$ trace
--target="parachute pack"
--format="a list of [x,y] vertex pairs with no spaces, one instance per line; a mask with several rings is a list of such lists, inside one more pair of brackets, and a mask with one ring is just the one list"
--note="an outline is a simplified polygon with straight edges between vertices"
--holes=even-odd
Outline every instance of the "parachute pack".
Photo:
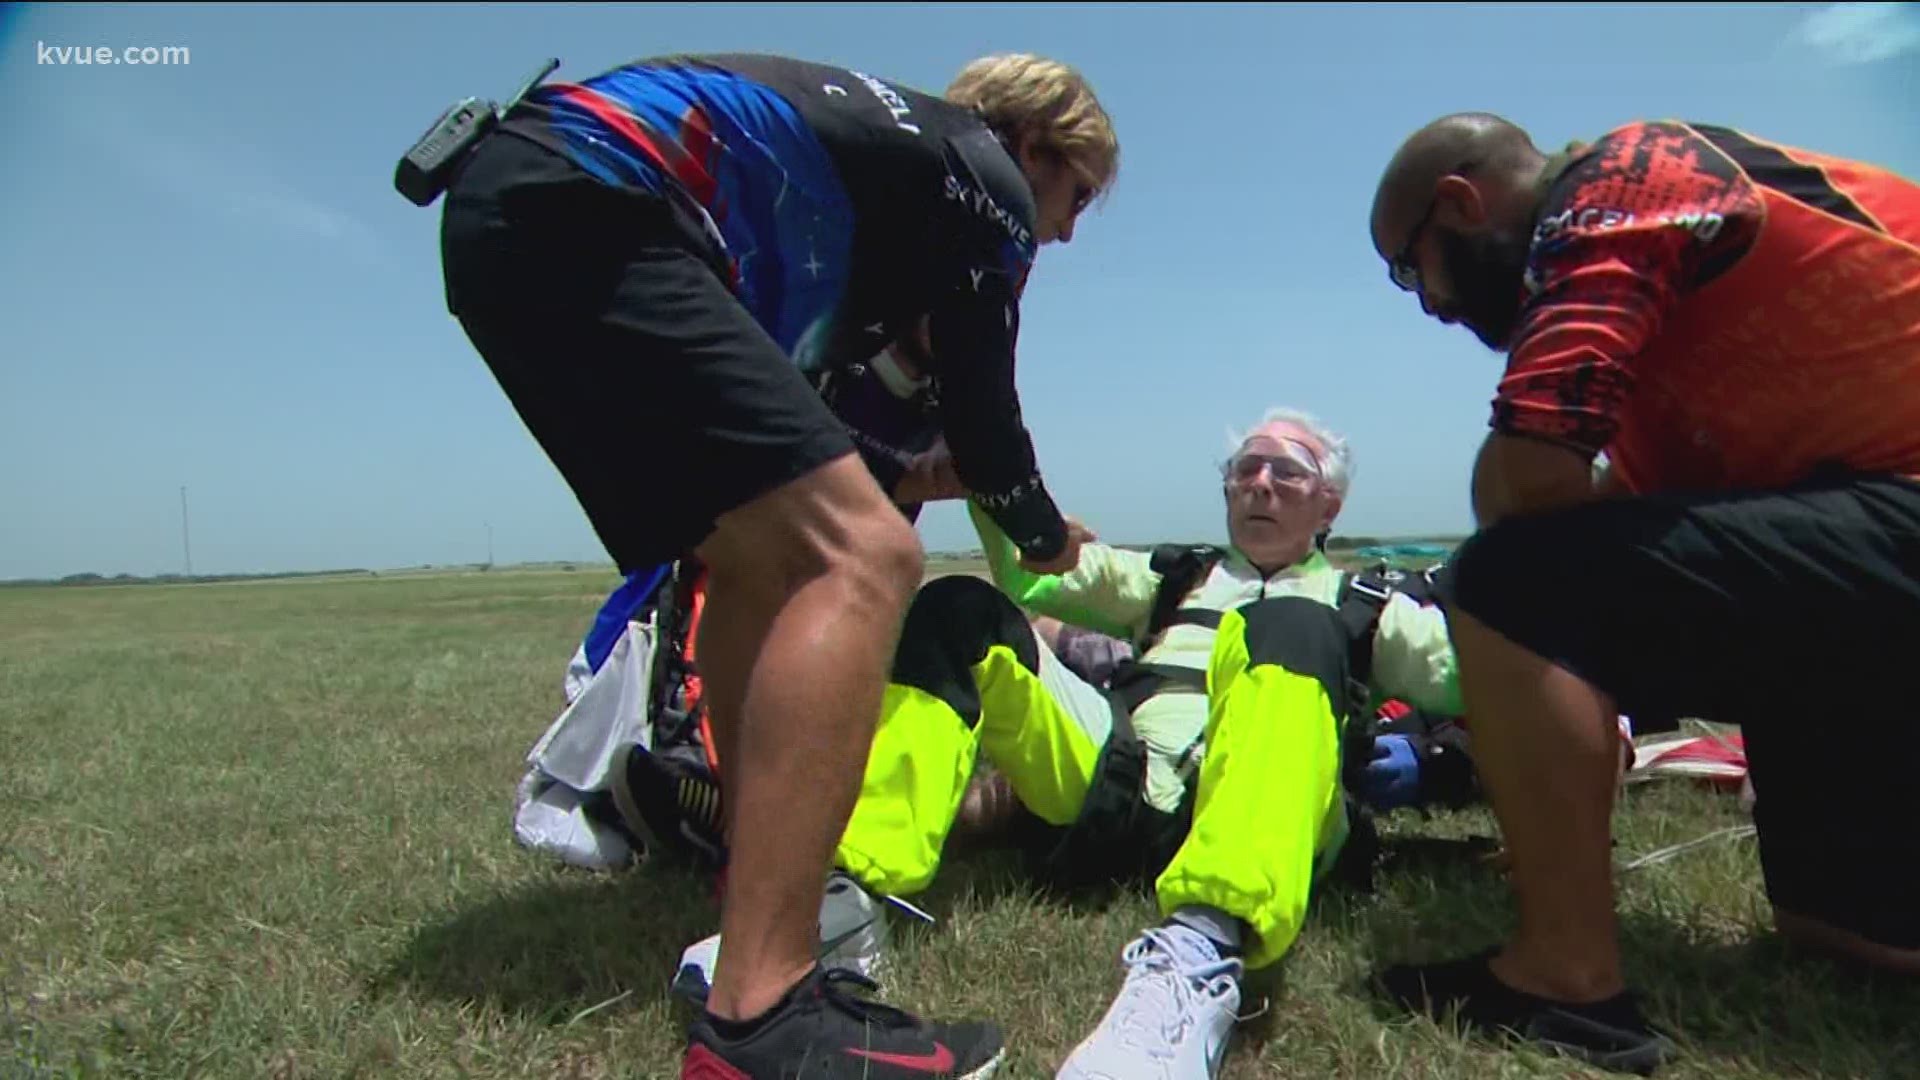
[[718,755],[713,741],[697,665],[696,640],[705,600],[705,571],[695,561],[687,560],[628,576],[603,605],[568,666],[563,684],[566,706],[527,754],[527,769],[515,793],[514,830],[517,842],[588,869],[620,869],[664,854],[716,872],[726,860]]

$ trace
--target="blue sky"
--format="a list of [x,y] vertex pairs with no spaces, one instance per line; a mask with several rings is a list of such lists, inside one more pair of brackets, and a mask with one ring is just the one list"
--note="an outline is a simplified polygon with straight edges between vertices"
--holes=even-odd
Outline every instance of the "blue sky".
[[[1227,433],[1276,403],[1307,407],[1353,439],[1359,476],[1339,529],[1351,533],[1447,532],[1467,527],[1466,475],[1501,361],[1462,330],[1439,327],[1389,284],[1367,238],[1366,215],[1379,169],[1404,135],[1443,112],[1483,108],[1514,118],[1548,148],[1645,116],[1698,118],[1920,174],[1920,11],[1913,5],[1602,6],[782,6],[16,6],[0,11],[3,243],[0,247],[0,578],[181,570],[180,486],[190,489],[193,569],[202,573],[443,564],[484,560],[490,524],[496,561],[605,558],[584,517],[442,307],[435,210],[416,210],[390,188],[395,158],[447,103],[469,94],[501,98],[549,54],[576,78],[640,55],[699,50],[768,51],[845,64],[936,92],[972,56],[1011,49],[1047,53],[1082,67],[1115,117],[1124,148],[1120,184],[1069,246],[1045,249],[1023,313],[1020,389],[1044,468],[1059,502],[1113,541],[1216,538],[1223,533],[1215,469]],[[39,63],[40,46],[187,46],[184,66],[82,66]],[[973,546],[964,514],[947,505],[922,520],[930,549]]]

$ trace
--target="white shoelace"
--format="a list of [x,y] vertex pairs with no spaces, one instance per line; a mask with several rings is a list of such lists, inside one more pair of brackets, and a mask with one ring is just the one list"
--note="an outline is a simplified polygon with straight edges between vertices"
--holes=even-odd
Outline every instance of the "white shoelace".
[[1204,1000],[1211,1002],[1232,992],[1242,968],[1238,960],[1200,957],[1195,946],[1178,941],[1176,935],[1189,934],[1204,941],[1203,936],[1187,928],[1154,927],[1146,930],[1123,951],[1123,960],[1130,969],[1123,992],[1129,1005],[1119,1018],[1124,1044],[1162,1059],[1172,1057],[1189,1034]]

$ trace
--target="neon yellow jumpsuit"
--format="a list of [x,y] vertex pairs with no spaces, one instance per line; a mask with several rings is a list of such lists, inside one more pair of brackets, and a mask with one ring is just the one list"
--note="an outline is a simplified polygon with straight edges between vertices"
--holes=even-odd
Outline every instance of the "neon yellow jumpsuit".
[[[1051,825],[1069,825],[1078,815],[1113,720],[1108,697],[1067,671],[1036,638],[1022,609],[1142,644],[1139,661],[1204,672],[1206,694],[1171,686],[1146,699],[1129,715],[1148,752],[1144,800],[1163,813],[1178,809],[1197,768],[1198,787],[1187,837],[1155,883],[1162,913],[1199,903],[1240,918],[1250,930],[1245,959],[1250,970],[1278,961],[1298,934],[1312,885],[1337,856],[1348,828],[1339,777],[1347,644],[1333,611],[1343,576],[1318,550],[1296,565],[1265,576],[1237,551],[1218,561],[1178,607],[1220,613],[1217,630],[1196,622],[1172,625],[1155,640],[1141,643],[1160,581],[1147,553],[1090,543],[1067,576],[1035,576],[1019,568],[1014,547],[981,512],[972,510],[996,586],[961,576],[929,581],[909,610],[857,805],[839,847],[838,864],[872,891],[908,896],[930,883],[979,752],[999,767],[1026,808]],[[1441,611],[1396,594],[1378,621],[1370,689],[1440,713],[1461,713],[1454,658]]]

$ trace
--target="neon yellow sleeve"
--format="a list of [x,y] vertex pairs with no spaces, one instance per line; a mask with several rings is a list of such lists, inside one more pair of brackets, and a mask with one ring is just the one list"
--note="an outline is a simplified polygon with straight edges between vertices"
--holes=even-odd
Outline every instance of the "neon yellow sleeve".
[[1077,568],[1064,575],[1037,575],[1019,566],[1019,551],[984,512],[970,503],[967,509],[980,537],[993,582],[1021,607],[1033,613],[1050,616],[1069,624],[1129,640],[1145,628],[1161,577],[1150,569],[1150,555],[1095,543],[1082,546]]

